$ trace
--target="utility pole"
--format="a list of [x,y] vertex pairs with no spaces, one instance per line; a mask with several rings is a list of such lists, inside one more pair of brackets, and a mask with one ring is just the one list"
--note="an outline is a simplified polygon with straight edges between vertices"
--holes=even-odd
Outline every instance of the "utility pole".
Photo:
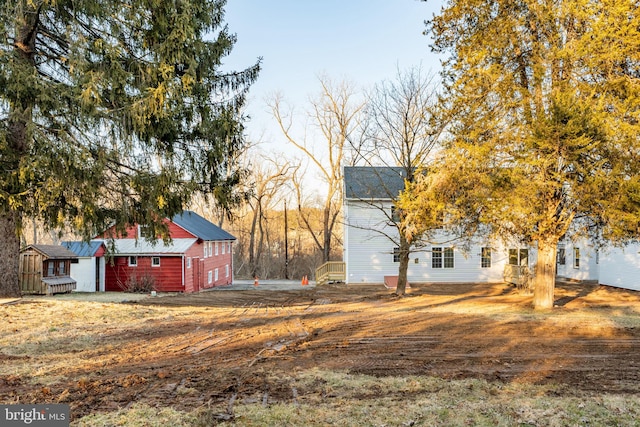
[[289,279],[288,272],[288,260],[289,262],[288,253],[288,224],[287,209],[286,200],[284,203],[284,235],[285,257],[285,279]]

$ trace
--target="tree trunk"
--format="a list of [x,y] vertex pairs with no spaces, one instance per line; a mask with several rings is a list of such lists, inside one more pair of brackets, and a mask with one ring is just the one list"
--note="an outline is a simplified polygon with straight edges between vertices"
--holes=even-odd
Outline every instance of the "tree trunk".
[[538,241],[538,255],[535,269],[534,290],[533,305],[535,309],[553,309],[555,281],[557,267],[556,262],[557,240],[547,241]]
[[21,297],[21,291],[19,281],[20,239],[17,232],[19,221],[18,213],[11,211],[0,213],[0,240],[2,243],[0,246],[0,297]]
[[396,295],[400,296],[405,295],[406,291],[407,279],[407,274],[409,262],[410,252],[410,244],[405,237],[401,234],[400,240],[399,257],[399,261],[398,280],[396,290]]
[[[9,185],[2,190],[12,195],[20,194],[25,190],[21,187],[19,176],[20,162],[28,153],[30,141],[29,125],[32,121],[33,95],[27,92],[17,94],[15,99],[10,99],[9,113],[7,123],[7,147],[2,154],[4,166],[3,173],[11,174],[8,178]],[[20,245],[21,213],[11,208],[5,200],[0,208],[0,264],[0,296],[16,297],[21,295],[19,280]],[[34,56],[40,9],[43,5],[27,4],[23,11],[23,15],[19,17],[14,43],[14,51],[17,67],[21,72],[30,73],[35,65]]]
[[330,225],[330,207],[325,207],[323,214],[323,252],[322,250],[323,258],[323,263],[330,262],[331,242],[331,233],[332,231]]

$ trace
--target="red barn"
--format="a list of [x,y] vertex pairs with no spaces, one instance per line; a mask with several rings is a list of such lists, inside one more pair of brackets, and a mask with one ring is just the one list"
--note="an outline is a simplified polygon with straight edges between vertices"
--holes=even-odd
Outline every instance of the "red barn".
[[[150,242],[141,236],[141,226],[133,226],[128,229],[125,238],[114,238],[109,261],[105,265],[105,291],[122,291],[131,290],[169,292],[185,292],[189,293],[216,286],[233,284],[232,248],[235,237],[193,212],[185,211],[168,221],[171,242],[167,245],[160,239]],[[111,237],[114,229],[109,229],[103,234],[103,238]]]

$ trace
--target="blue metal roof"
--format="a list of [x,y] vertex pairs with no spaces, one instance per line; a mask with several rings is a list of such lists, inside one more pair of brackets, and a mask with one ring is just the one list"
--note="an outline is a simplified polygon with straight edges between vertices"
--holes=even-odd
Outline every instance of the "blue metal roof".
[[60,244],[77,255],[79,257],[93,257],[103,244],[103,241],[92,241],[88,242],[80,241],[65,241]]
[[234,236],[192,211],[184,211],[183,213],[175,215],[172,219],[173,222],[199,238],[206,241],[213,241],[236,240]]

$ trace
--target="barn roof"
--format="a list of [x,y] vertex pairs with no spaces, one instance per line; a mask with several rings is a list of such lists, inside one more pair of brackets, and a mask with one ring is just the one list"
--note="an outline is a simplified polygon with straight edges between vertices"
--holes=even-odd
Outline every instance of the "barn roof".
[[208,241],[237,240],[234,236],[192,211],[184,211],[183,213],[175,215],[171,220],[176,224],[202,240]]
[[345,196],[348,199],[395,199],[404,188],[405,170],[401,167],[344,167],[343,176],[344,176]]
[[66,248],[62,246],[56,245],[44,245],[38,244],[36,245],[30,245],[26,247],[23,251],[27,250],[32,249],[38,252],[42,255],[47,259],[77,259],[78,257],[76,254],[70,251]]
[[113,239],[114,249],[114,254],[119,255],[165,255],[183,254],[198,240],[194,238],[177,238],[172,240],[169,244],[165,244],[161,239],[154,242],[150,242],[143,239]]
[[94,241],[87,242],[81,241],[65,241],[60,244],[73,252],[79,257],[93,257],[100,249],[103,244],[103,241]]

